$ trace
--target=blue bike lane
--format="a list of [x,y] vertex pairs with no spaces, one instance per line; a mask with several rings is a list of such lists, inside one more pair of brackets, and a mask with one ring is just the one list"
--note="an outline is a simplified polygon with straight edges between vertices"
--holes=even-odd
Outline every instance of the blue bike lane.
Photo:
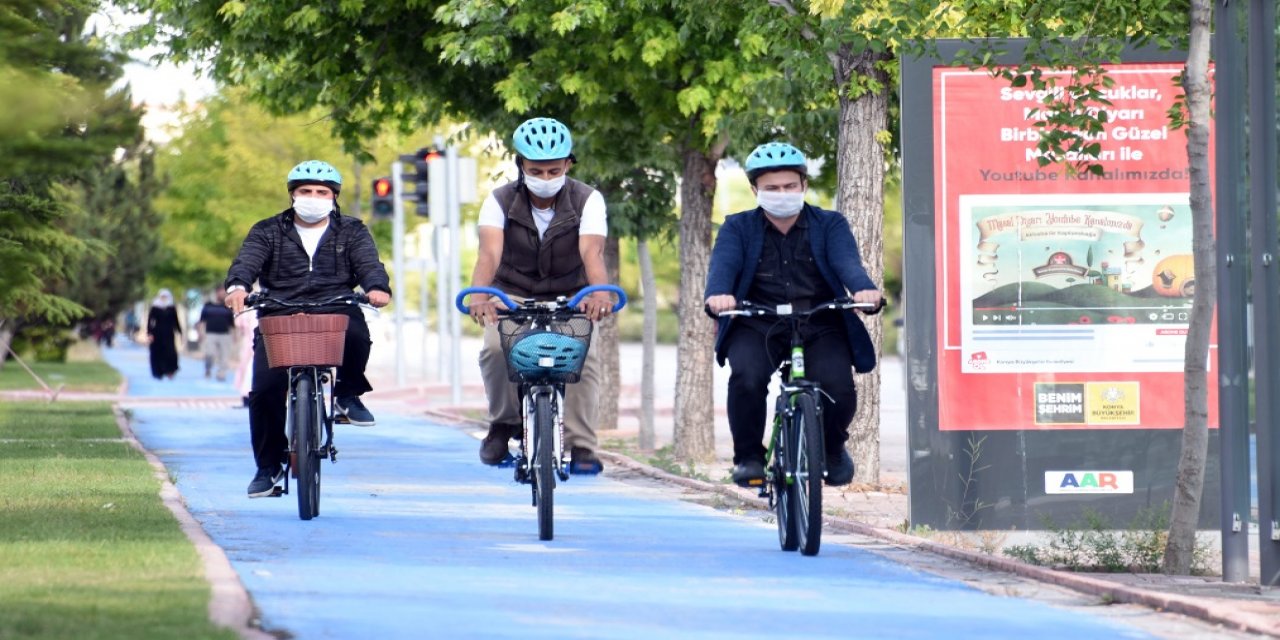
[[368,403],[379,419],[377,428],[337,427],[338,463],[324,463],[320,517],[307,523],[298,518],[295,496],[247,500],[244,490],[253,473],[245,411],[209,397],[233,395],[190,376],[152,384],[146,369],[145,349],[114,349],[106,355],[129,379],[130,396],[150,400],[127,404],[138,440],[163,461],[192,514],[227,555],[257,607],[262,629],[295,638],[565,638],[838,638],[1149,637],[1115,622],[1029,600],[991,595],[957,582],[918,571],[852,546],[828,543],[814,559],[778,550],[775,527],[752,515],[736,515],[674,498],[675,492],[610,479],[574,477],[556,490],[556,540],[540,543],[528,487],[512,483],[510,469],[491,469],[477,463],[477,439],[454,427],[434,424],[399,407]]

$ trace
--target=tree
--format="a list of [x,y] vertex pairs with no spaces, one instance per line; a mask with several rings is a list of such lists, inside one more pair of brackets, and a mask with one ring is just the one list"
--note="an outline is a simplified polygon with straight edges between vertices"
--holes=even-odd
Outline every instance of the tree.
[[[174,29],[168,42],[179,58],[208,55],[213,76],[252,87],[254,96],[279,113],[296,113],[315,104],[328,111],[337,131],[354,151],[383,124],[409,125],[453,114],[476,123],[481,130],[507,131],[530,114],[557,116],[590,135],[596,123],[635,122],[681,166],[681,367],[677,401],[677,455],[685,459],[708,459],[712,453],[711,322],[701,314],[701,297],[710,249],[710,205],[715,186],[714,169],[727,144],[725,114],[748,111],[761,101],[744,89],[774,70],[756,62],[765,45],[762,36],[740,31],[744,13],[736,4],[695,4],[665,0],[631,0],[620,3],[538,0],[512,5],[474,0],[430,3],[405,16],[398,3],[311,5],[296,10],[274,3],[212,2],[179,3],[172,0],[138,0],[134,6],[153,12],[160,22],[138,35],[157,38],[163,28]],[[625,153],[634,139],[608,139],[601,133],[601,147]],[[310,47],[316,40],[335,43],[333,47]],[[644,157],[632,157],[632,166],[645,166]]]
[[82,32],[93,3],[53,2],[8,4],[0,8],[0,24],[7,36],[0,43],[0,88],[5,88],[6,101],[0,107],[0,218],[0,278],[6,285],[0,292],[0,353],[5,352],[14,333],[25,323],[40,322],[63,327],[89,312],[84,306],[62,294],[83,260],[103,255],[104,244],[80,237],[81,230],[67,228],[67,221],[80,205],[71,187],[84,182],[94,170],[111,161],[118,148],[139,135],[138,112],[118,107],[128,100],[127,90],[110,88],[120,76],[121,55],[109,51],[95,35]]

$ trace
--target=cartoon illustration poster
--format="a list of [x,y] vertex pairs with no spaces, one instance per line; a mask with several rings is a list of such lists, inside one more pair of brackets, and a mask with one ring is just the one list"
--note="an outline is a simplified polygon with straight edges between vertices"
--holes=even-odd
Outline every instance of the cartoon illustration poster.
[[1195,290],[1185,137],[1169,128],[1166,113],[1179,92],[1175,82],[1181,67],[1168,64],[1114,65],[1107,128],[1095,138],[1104,175],[1072,174],[1060,166],[1039,167],[1038,130],[1032,123],[1042,96],[979,72],[935,68],[935,159],[941,217],[938,236],[940,428],[945,429],[1181,428],[1185,333]]

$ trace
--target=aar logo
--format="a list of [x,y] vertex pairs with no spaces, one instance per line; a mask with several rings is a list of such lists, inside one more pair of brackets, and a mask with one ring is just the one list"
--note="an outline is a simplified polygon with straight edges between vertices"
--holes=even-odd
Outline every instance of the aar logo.
[[1045,471],[1045,494],[1133,494],[1133,471],[1097,471],[1083,470],[1081,471]]

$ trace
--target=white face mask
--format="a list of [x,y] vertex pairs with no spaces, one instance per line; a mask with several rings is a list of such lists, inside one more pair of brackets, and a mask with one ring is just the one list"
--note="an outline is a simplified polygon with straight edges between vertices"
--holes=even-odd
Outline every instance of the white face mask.
[[757,196],[758,206],[762,208],[769,214],[779,218],[789,218],[798,215],[804,206],[804,192],[782,192],[758,191]]
[[531,193],[536,196],[543,198],[549,198],[554,196],[564,187],[566,180],[566,176],[562,175],[556,178],[550,180],[546,180],[525,174],[524,179],[525,183]]
[[316,223],[327,217],[333,210],[333,200],[328,198],[299,197],[294,200],[293,208],[297,216],[307,223]]

